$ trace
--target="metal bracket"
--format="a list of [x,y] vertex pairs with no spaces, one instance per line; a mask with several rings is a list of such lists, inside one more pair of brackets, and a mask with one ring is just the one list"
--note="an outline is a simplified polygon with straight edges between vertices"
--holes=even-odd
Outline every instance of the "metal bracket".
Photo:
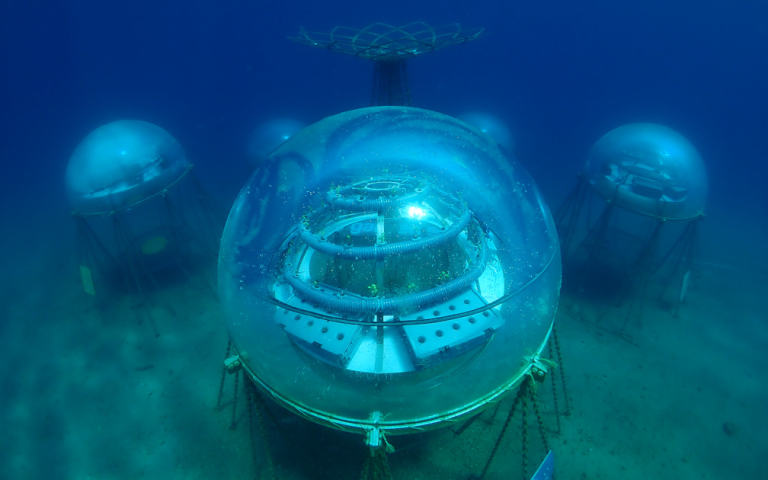
[[229,357],[224,360],[224,365],[227,373],[232,374],[238,372],[242,367],[242,363],[239,355],[234,355]]
[[529,356],[524,359],[529,363],[530,367],[529,373],[533,379],[540,383],[543,383],[550,368],[555,368],[557,365],[551,360],[542,358],[538,356]]
[[377,424],[381,418],[381,412],[376,411],[371,414],[370,421],[375,424],[366,430],[366,436],[365,438],[366,444],[369,448],[371,457],[374,457],[376,450],[385,449],[386,453],[391,453],[395,451],[394,447],[386,440],[384,432]]

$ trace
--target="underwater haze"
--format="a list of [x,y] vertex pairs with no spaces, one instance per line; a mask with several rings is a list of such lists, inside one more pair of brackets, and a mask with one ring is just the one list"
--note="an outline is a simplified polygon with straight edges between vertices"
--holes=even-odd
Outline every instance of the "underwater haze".
[[[641,322],[618,332],[601,327],[604,316],[622,317],[630,306],[613,303],[610,281],[589,282],[591,293],[565,284],[557,321],[572,410],[557,433],[548,433],[558,479],[693,479],[768,478],[768,408],[768,162],[768,4],[754,0],[533,1],[294,1],[3,0],[0,4],[0,333],[0,479],[251,478],[273,470],[278,479],[358,479],[367,453],[362,440],[311,424],[273,405],[275,418],[266,418],[265,444],[253,455],[243,392],[233,420],[231,398],[217,410],[217,396],[227,340],[226,322],[215,294],[216,261],[194,263],[198,276],[163,278],[150,305],[131,291],[95,299],[83,292],[76,230],[64,185],[68,161],[80,142],[97,127],[118,120],[142,120],[162,127],[181,143],[204,189],[226,214],[254,170],[248,142],[260,124],[282,118],[307,126],[333,114],[371,105],[372,62],[290,41],[303,30],[326,33],[336,26],[360,28],[378,22],[401,26],[418,20],[436,26],[458,23],[465,29],[485,28],[481,38],[416,57],[407,63],[412,105],[458,117],[471,111],[493,115],[509,128],[513,156],[531,174],[553,213],[572,191],[592,145],[613,128],[637,122],[659,123],[680,133],[697,148],[706,167],[709,185],[704,218],[698,233],[697,276],[676,316],[649,292]],[[478,478],[506,416],[486,414],[459,435],[448,430],[394,440],[390,461],[393,479]],[[485,479],[519,478],[521,428],[514,421]],[[530,425],[532,465],[543,458],[535,423]],[[553,406],[544,406],[544,417],[554,422]]]

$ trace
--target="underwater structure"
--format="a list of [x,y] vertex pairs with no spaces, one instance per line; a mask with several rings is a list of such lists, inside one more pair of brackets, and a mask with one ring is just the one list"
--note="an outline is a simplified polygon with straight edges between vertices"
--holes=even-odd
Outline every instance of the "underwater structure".
[[[193,168],[179,142],[160,126],[137,120],[120,120],[103,125],[87,135],[73,152],[66,170],[66,192],[77,227],[79,269],[85,292],[92,296],[100,296],[117,284],[127,285],[142,298],[141,305],[150,306],[148,292],[157,286],[157,273],[172,266],[188,275],[188,263],[193,255],[215,256],[218,245],[217,237],[223,226],[222,218],[193,174]],[[141,309],[147,315],[156,334],[157,329],[148,309]]]
[[417,56],[453,45],[476,40],[484,33],[484,29],[463,30],[459,24],[452,24],[439,27],[433,27],[423,22],[414,22],[398,27],[382,23],[375,23],[364,28],[358,29],[337,26],[327,33],[301,31],[298,36],[289,38],[297,42],[373,61],[374,65],[374,72],[371,99],[371,106],[411,106],[411,98],[407,74],[407,61]]
[[254,129],[248,139],[247,150],[248,161],[252,166],[256,167],[278,147],[292,136],[307,126],[306,124],[298,120],[291,118],[276,118],[264,122]]
[[[649,123],[635,123],[616,128],[599,139],[590,150],[578,183],[555,215],[559,231],[564,262],[567,266],[581,254],[584,263],[579,283],[583,283],[590,272],[602,267],[619,269],[618,275],[632,291],[629,296],[632,302],[626,317],[616,332],[628,338],[627,328],[632,321],[640,323],[645,293],[650,275],[666,264],[665,288],[676,281],[677,291],[673,309],[675,313],[685,296],[694,261],[698,223],[703,218],[707,193],[707,176],[703,161],[694,146],[679,133],[665,126]],[[660,251],[662,229],[670,223],[678,223],[682,228],[666,253]],[[606,203],[593,223],[590,219],[592,212],[591,194],[595,194]],[[574,248],[574,238],[582,235],[583,241]],[[651,232],[647,234],[637,233],[642,227]],[[617,267],[617,257],[622,263]]]
[[512,134],[507,126],[498,118],[494,115],[483,112],[468,112],[458,116],[458,118],[476,127],[484,133],[495,139],[498,143],[509,151],[513,151],[514,147],[514,142]]
[[557,232],[551,214],[531,178],[509,153],[477,128],[441,113],[406,107],[370,107],[334,115],[309,126],[286,141],[261,164],[233,204],[222,238],[219,262],[219,290],[231,341],[226,364],[228,371],[243,372],[247,384],[289,410],[318,424],[361,435],[377,457],[388,448],[387,436],[419,432],[465,421],[504,398],[534,375],[543,375],[550,365],[541,356],[551,335],[558,303],[561,272]]

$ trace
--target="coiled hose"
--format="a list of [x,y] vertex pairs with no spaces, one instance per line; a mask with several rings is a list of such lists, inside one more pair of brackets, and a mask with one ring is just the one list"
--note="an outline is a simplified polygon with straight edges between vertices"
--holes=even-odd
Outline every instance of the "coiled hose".
[[390,298],[366,298],[362,297],[346,298],[325,292],[301,280],[295,275],[284,275],[285,280],[299,296],[317,304],[327,310],[338,312],[349,312],[359,314],[367,314],[378,313],[386,315],[390,315],[406,311],[425,308],[433,304],[443,302],[469,289],[472,283],[476,281],[483,273],[487,264],[487,250],[485,238],[481,244],[480,258],[468,271],[455,279],[427,290]]

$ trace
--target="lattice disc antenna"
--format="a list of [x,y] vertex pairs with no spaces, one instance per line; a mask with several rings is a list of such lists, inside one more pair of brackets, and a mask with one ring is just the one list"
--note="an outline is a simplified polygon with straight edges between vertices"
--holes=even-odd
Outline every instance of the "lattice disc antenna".
[[484,29],[463,30],[459,24],[452,24],[439,27],[432,27],[423,22],[415,22],[399,27],[392,26],[382,23],[375,23],[362,29],[335,26],[330,33],[308,32],[302,29],[298,36],[289,38],[297,42],[361,58],[372,60],[376,63],[374,74],[372,97],[372,105],[410,105],[410,95],[406,72],[406,59],[452,45],[469,42],[478,38],[484,33]]

